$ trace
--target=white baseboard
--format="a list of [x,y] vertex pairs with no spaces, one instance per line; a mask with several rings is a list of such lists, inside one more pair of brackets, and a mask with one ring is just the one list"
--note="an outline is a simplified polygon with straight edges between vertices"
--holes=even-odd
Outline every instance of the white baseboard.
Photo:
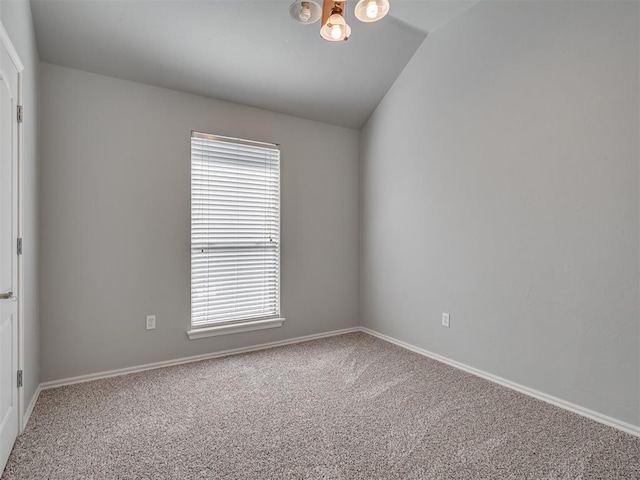
[[25,429],[27,425],[32,413],[40,394],[41,390],[41,386],[39,385],[33,395],[25,411],[23,416],[23,420],[21,426],[21,433]]
[[494,375],[434,353],[364,327],[360,327],[361,331],[406,349],[441,362],[519,392],[545,402],[583,416],[595,421],[620,430],[635,436],[640,437],[640,427],[627,423],[555,397]]
[[113,370],[84,375],[41,383],[39,387],[38,391],[54,388],[106,378],[118,376],[160,368],[222,357],[287,345],[303,342],[360,331],[360,327],[354,327],[317,334],[314,334],[285,340],[261,344],[253,346],[227,350],[218,352],[158,362]]

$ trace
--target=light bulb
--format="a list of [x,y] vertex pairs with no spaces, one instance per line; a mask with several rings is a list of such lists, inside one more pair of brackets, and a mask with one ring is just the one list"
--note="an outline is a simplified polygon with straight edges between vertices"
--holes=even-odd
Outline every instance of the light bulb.
[[379,10],[376,0],[369,0],[367,4],[366,10],[366,14],[368,18],[373,19],[377,17]]
[[338,40],[342,38],[343,37],[342,26],[338,24],[331,26],[331,37],[336,40]]
[[299,16],[299,20],[306,23],[311,17],[311,12],[309,4],[306,2],[302,2],[302,7]]

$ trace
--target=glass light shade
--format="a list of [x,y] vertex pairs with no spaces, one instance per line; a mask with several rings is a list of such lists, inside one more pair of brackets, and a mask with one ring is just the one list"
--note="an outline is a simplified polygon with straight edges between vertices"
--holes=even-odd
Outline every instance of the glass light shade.
[[310,0],[299,0],[291,4],[289,11],[292,18],[299,23],[306,25],[316,23],[322,17],[322,9],[316,1]]
[[320,33],[323,38],[329,41],[341,41],[348,40],[351,34],[351,29],[342,15],[338,13],[335,13],[330,16],[322,27]]
[[389,11],[389,0],[360,0],[355,8],[355,15],[360,21],[369,23],[377,21],[383,18]]

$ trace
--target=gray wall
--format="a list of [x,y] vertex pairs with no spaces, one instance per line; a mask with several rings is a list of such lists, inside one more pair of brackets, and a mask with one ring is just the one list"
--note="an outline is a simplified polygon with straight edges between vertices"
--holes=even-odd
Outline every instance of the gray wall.
[[[42,121],[42,292],[41,381],[47,381],[279,340],[354,326],[358,324],[358,132],[284,115],[42,63],[41,67]],[[282,143],[282,313],[288,319],[282,328],[188,341],[186,333],[190,323],[190,130]],[[157,314],[157,330],[145,331],[145,314]]]
[[[482,2],[429,36],[374,113],[363,132],[361,175],[361,304],[363,325],[458,361],[627,422],[639,425],[638,297],[639,223],[638,159],[639,149],[638,2]],[[441,312],[451,313],[451,329],[440,326]]]
[[38,293],[38,120],[38,97],[39,59],[36,46],[29,2],[25,0],[0,1],[0,18],[11,39],[25,68],[23,80],[23,105],[25,109],[25,118],[23,126],[23,206],[24,290],[21,294],[24,316],[24,408],[28,405],[39,384],[39,328]]

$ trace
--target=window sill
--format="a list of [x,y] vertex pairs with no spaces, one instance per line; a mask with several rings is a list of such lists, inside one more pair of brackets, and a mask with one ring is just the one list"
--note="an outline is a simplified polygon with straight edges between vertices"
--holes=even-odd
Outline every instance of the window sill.
[[188,330],[187,334],[190,340],[214,336],[224,335],[273,328],[281,327],[286,319],[282,318],[272,318],[270,319],[263,319],[223,325],[218,325]]

